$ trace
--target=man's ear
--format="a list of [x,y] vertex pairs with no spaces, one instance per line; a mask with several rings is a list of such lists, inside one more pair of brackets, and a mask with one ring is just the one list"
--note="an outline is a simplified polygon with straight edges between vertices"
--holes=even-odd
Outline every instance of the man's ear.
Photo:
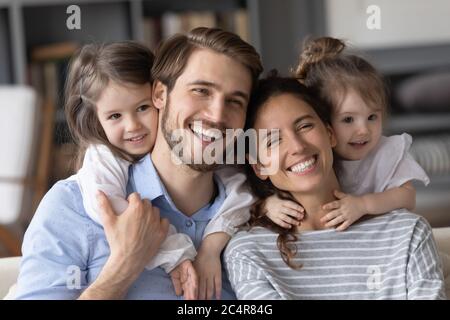
[[154,105],[158,110],[162,110],[165,107],[167,99],[167,86],[165,85],[161,82],[157,80],[155,80],[153,84],[153,88],[152,101]]
[[331,147],[333,148],[337,145],[337,141],[336,136],[334,132],[334,131],[331,126],[327,125],[326,127],[328,135],[329,135]]

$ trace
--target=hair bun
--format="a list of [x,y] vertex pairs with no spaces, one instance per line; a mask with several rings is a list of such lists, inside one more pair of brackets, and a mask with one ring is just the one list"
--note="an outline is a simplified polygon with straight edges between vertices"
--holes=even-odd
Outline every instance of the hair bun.
[[322,38],[311,39],[307,40],[304,45],[303,50],[300,56],[298,65],[294,72],[294,76],[302,82],[306,77],[310,67],[315,64],[328,58],[332,58],[338,55],[343,51],[345,47],[345,43],[338,39],[330,37],[320,37]]

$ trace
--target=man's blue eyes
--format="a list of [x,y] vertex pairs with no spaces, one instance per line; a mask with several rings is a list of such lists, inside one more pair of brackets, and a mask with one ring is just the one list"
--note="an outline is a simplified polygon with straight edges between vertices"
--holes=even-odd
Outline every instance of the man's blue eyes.
[[[207,96],[211,93],[210,92],[208,89],[202,88],[195,88],[191,90],[193,91],[193,92],[201,96]],[[225,102],[233,104],[240,106],[243,106],[244,104],[243,102],[237,99],[236,99],[230,98],[232,99],[227,99],[227,101]]]
[[203,88],[194,88],[193,91],[194,92],[198,94],[205,95],[206,95],[210,92],[207,89]]

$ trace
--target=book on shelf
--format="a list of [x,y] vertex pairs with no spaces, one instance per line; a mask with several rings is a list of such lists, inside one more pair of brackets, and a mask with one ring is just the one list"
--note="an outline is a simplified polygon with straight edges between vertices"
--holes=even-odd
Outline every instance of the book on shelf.
[[216,27],[233,32],[237,34],[246,41],[250,41],[250,33],[249,28],[248,13],[246,9],[240,8],[239,9],[219,12],[211,11],[192,11],[176,12],[168,11],[159,16],[151,16],[143,18],[143,26],[144,42],[150,49],[154,50],[159,42],[177,33],[185,33],[194,28],[199,27]]
[[74,42],[60,42],[62,43],[57,43],[40,46],[34,47],[31,51],[31,61],[36,62],[43,62],[59,60],[64,60],[71,57],[76,51],[79,47],[79,44]]

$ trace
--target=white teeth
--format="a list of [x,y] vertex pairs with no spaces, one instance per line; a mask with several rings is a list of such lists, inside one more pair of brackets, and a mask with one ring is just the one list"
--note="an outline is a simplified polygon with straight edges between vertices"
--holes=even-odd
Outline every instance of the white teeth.
[[212,128],[213,129],[203,129],[201,125],[199,125],[196,123],[193,124],[195,125],[191,125],[191,129],[204,140],[207,141],[217,140],[222,138],[222,134],[221,134],[220,130]]
[[313,157],[312,158],[306,161],[299,163],[295,165],[290,168],[290,171],[297,173],[300,173],[305,171],[309,169],[315,164],[317,158]]
[[137,141],[141,140],[144,136],[145,135],[143,135],[133,138],[128,139],[126,140],[133,141]]

